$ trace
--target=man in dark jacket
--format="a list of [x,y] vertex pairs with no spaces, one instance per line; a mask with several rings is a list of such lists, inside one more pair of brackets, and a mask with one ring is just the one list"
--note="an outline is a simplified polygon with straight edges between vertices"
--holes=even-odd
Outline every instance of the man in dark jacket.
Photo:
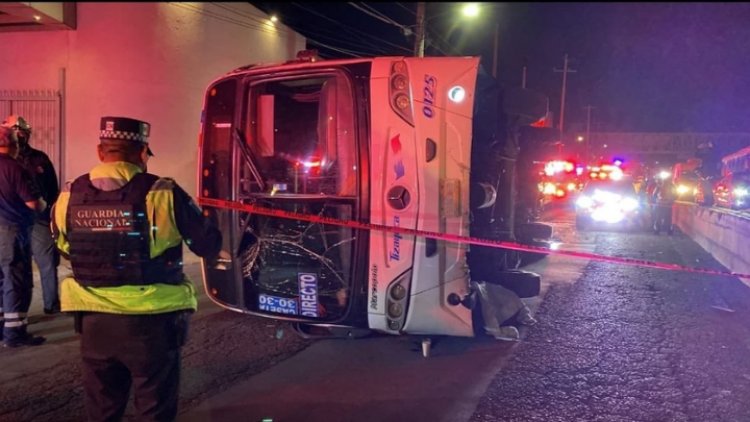
[[658,235],[662,230],[667,231],[668,235],[673,235],[672,210],[676,197],[675,187],[670,178],[664,178],[657,186],[653,194],[654,200],[654,232]]
[[36,212],[47,208],[44,200],[39,197],[38,191],[30,175],[15,159],[18,152],[18,143],[13,130],[0,126],[0,323],[2,323],[2,338],[5,347],[35,346],[44,342],[45,338],[33,336],[27,332],[27,314],[30,304],[33,285],[31,263],[30,238]]
[[18,141],[18,153],[17,160],[32,176],[43,198],[47,204],[47,208],[38,214],[33,228],[31,242],[32,255],[39,269],[40,274],[44,309],[44,314],[53,314],[60,311],[57,270],[60,258],[53,241],[50,230],[50,210],[59,195],[58,179],[52,163],[48,156],[43,152],[30,146],[31,126],[24,118],[16,115],[11,115],[6,118],[2,125],[14,130]]

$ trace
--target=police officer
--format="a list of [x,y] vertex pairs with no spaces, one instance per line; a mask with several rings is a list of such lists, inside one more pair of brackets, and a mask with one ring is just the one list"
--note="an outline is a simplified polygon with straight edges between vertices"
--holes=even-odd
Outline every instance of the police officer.
[[200,257],[215,257],[221,249],[221,234],[205,218],[186,192],[171,179],[158,177],[145,171],[151,151],[148,144],[150,124],[128,117],[102,117],[98,155],[101,163],[65,187],[53,209],[53,231],[58,249],[70,259],[74,277],[61,280],[60,291],[62,312],[75,312],[76,328],[81,335],[82,372],[87,416],[90,421],[120,420],[125,410],[131,385],[134,390],[137,420],[174,420],[177,412],[181,346],[185,343],[188,315],[197,308],[195,287],[182,271],[182,241]]
[[18,139],[19,149],[17,159],[33,177],[43,197],[49,207],[38,215],[32,231],[31,248],[33,257],[39,269],[41,281],[44,314],[53,314],[59,312],[60,308],[58,290],[57,268],[59,264],[59,255],[54,245],[50,231],[50,210],[59,195],[58,179],[52,163],[48,156],[43,152],[30,146],[29,142],[32,132],[32,128],[24,118],[17,115],[9,115],[1,125],[14,130]]
[[671,178],[663,178],[654,191],[654,213],[655,217],[653,229],[655,234],[659,234],[661,230],[666,230],[669,236],[673,235],[672,213],[673,209],[673,205],[676,199],[676,194],[674,185]]
[[40,196],[35,184],[30,175],[15,159],[18,152],[18,141],[13,130],[0,126],[0,271],[0,321],[3,325],[2,334],[4,347],[14,347],[43,344],[45,338],[31,335],[27,331],[27,313],[30,305],[33,285],[32,276],[30,242],[32,226],[35,218],[35,211],[40,211],[46,208],[46,204]]

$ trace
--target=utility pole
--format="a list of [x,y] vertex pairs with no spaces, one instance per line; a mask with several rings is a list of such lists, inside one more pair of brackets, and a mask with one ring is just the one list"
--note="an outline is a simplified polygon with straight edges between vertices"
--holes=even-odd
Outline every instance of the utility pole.
[[424,57],[425,41],[425,2],[417,2],[416,27],[416,33],[414,48],[414,53],[415,57]]
[[576,70],[570,69],[568,66],[568,56],[566,53],[564,56],[564,67],[562,70],[558,69],[553,69],[554,72],[562,72],[563,74],[560,114],[559,127],[560,135],[562,140],[564,133],[564,121],[565,101],[566,95],[567,73],[576,73]]
[[526,58],[524,58],[524,62],[522,70],[522,80],[521,87],[524,89],[526,89],[527,69],[527,62]]
[[587,110],[587,122],[585,143],[585,156],[584,156],[587,161],[590,160],[590,150],[592,145],[591,132],[591,110],[596,108],[590,105],[583,108]]

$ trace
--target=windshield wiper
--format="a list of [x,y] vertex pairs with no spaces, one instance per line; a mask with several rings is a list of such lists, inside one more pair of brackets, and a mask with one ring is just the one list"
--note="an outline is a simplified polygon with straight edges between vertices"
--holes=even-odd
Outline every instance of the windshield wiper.
[[262,177],[256,160],[251,150],[247,144],[245,136],[239,128],[235,128],[233,132],[233,138],[238,145],[244,160],[248,166],[251,172],[253,177],[257,182],[262,192],[266,192],[266,184]]

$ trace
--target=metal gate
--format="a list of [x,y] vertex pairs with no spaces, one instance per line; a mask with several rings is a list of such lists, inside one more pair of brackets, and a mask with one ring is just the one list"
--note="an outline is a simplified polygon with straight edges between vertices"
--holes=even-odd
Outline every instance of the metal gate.
[[30,142],[31,146],[46,153],[50,159],[57,173],[58,181],[62,181],[62,111],[61,107],[62,97],[60,91],[52,90],[0,90],[0,122],[9,115],[14,114],[21,116],[31,125],[32,131]]

